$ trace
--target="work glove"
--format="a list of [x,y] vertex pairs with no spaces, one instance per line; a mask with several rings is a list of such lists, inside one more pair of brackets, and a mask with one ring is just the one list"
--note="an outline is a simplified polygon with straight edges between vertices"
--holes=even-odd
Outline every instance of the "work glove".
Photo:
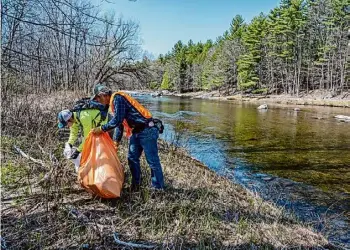
[[94,128],[91,130],[93,134],[98,135],[103,133],[104,132],[101,127],[98,127]]
[[72,153],[72,145],[67,142],[65,143],[65,147],[63,153],[63,154],[66,159],[69,159]]
[[76,159],[79,155],[80,153],[76,148],[73,153],[72,153],[70,158],[72,159]]

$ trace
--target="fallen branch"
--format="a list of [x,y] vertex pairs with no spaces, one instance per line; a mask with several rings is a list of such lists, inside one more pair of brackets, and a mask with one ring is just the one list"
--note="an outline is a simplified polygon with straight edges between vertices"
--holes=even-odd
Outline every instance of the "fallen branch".
[[19,147],[15,146],[14,145],[15,150],[25,158],[30,160],[35,163],[41,165],[43,168],[48,169],[50,168],[46,166],[43,161],[36,159],[32,157],[31,157],[22,151]]
[[114,233],[113,236],[116,243],[121,245],[128,246],[134,248],[143,248],[152,249],[156,247],[157,246],[151,245],[139,244],[126,242],[119,240],[119,238],[118,233]]
[[42,147],[38,144],[37,144],[43,154],[45,154],[49,156],[50,160],[53,164],[54,165],[56,166],[59,165],[59,161],[58,160],[52,153],[49,153],[43,150],[45,149]]
[[55,169],[56,168],[49,168],[48,165],[47,167],[43,161],[36,159],[32,157],[31,157],[22,151],[19,147],[15,146],[14,145],[15,150],[19,153],[25,158],[30,160],[35,163],[38,164],[44,168],[46,169],[44,170],[49,170],[42,179],[37,182],[36,185],[39,185],[50,180],[52,174]]

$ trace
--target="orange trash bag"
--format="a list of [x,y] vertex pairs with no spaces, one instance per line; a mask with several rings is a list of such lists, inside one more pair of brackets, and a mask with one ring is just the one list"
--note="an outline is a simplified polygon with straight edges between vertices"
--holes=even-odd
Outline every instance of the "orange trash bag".
[[97,195],[103,198],[116,198],[120,196],[124,180],[124,170],[119,160],[113,141],[107,133],[103,133],[99,135],[96,135],[90,132],[85,141],[83,147],[80,165],[78,172],[78,180],[83,187],[88,191]]

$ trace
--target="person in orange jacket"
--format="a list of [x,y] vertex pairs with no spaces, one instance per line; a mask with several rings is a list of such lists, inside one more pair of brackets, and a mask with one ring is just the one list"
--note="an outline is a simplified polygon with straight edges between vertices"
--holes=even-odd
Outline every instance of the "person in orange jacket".
[[117,92],[113,93],[109,88],[101,84],[97,84],[93,90],[93,94],[92,99],[99,102],[104,105],[110,104],[109,105],[113,118],[106,124],[91,130],[95,135],[115,129],[114,138],[113,138],[118,146],[120,142],[125,129],[128,137],[129,135],[130,137],[128,156],[128,163],[132,176],[132,190],[138,190],[141,183],[140,157],[143,151],[144,151],[147,161],[151,169],[151,176],[152,186],[157,189],[164,189],[164,180],[162,168],[159,157],[157,141],[159,136],[159,131],[157,126],[156,126],[151,114],[146,108],[130,96],[123,92]]

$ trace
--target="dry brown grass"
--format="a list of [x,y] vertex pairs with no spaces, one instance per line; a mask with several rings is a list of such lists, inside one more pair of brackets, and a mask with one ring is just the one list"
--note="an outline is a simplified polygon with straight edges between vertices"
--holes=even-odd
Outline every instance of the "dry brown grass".
[[[104,200],[90,195],[77,185],[76,176],[70,163],[61,157],[63,144],[67,134],[56,133],[56,115],[66,98],[62,97],[53,99],[59,104],[51,110],[37,105],[35,101],[18,105],[10,102],[3,104],[2,123],[3,130],[1,151],[2,167],[2,186],[1,235],[5,240],[9,249],[50,249],[85,248],[96,249],[120,249],[124,248],[113,241],[113,233],[117,232],[121,240],[151,244],[161,249],[183,249],[193,248],[200,249],[313,248],[322,248],[327,246],[328,242],[323,236],[300,224],[275,205],[264,201],[259,197],[226,179],[217,175],[181,150],[176,150],[164,142],[160,142],[160,155],[168,188],[163,192],[150,190],[150,172],[143,156],[142,158],[143,185],[140,192],[129,192],[130,175],[126,161],[127,146],[125,140],[119,152],[122,163],[126,166],[126,182],[121,198],[114,200]],[[13,148],[15,144],[32,157],[43,160],[47,168],[29,161],[16,153]],[[36,183],[49,171],[53,172],[48,182]],[[37,118],[31,118],[28,114],[36,110]]]
[[238,92],[233,95],[227,95],[223,92],[221,92],[217,91],[204,91],[192,92],[177,94],[173,93],[169,93],[170,95],[187,97],[203,99],[207,99],[223,101],[247,102],[256,103],[266,103],[273,104],[294,105],[317,106],[343,107],[350,108],[350,92],[345,92],[340,95],[331,97],[330,93],[326,91],[312,91],[308,94],[302,92],[299,97],[283,94],[276,95],[274,94],[265,95],[253,94],[242,94]]
[[337,99],[323,99],[319,97],[315,98],[308,96],[298,98],[285,95],[275,95],[255,97],[253,96],[249,97],[245,97],[240,95],[232,96],[223,98],[232,101],[238,101],[258,103],[280,104],[287,105],[293,105],[316,106],[322,106],[337,107],[341,107],[350,108],[350,101],[348,98],[343,100],[339,98]]

